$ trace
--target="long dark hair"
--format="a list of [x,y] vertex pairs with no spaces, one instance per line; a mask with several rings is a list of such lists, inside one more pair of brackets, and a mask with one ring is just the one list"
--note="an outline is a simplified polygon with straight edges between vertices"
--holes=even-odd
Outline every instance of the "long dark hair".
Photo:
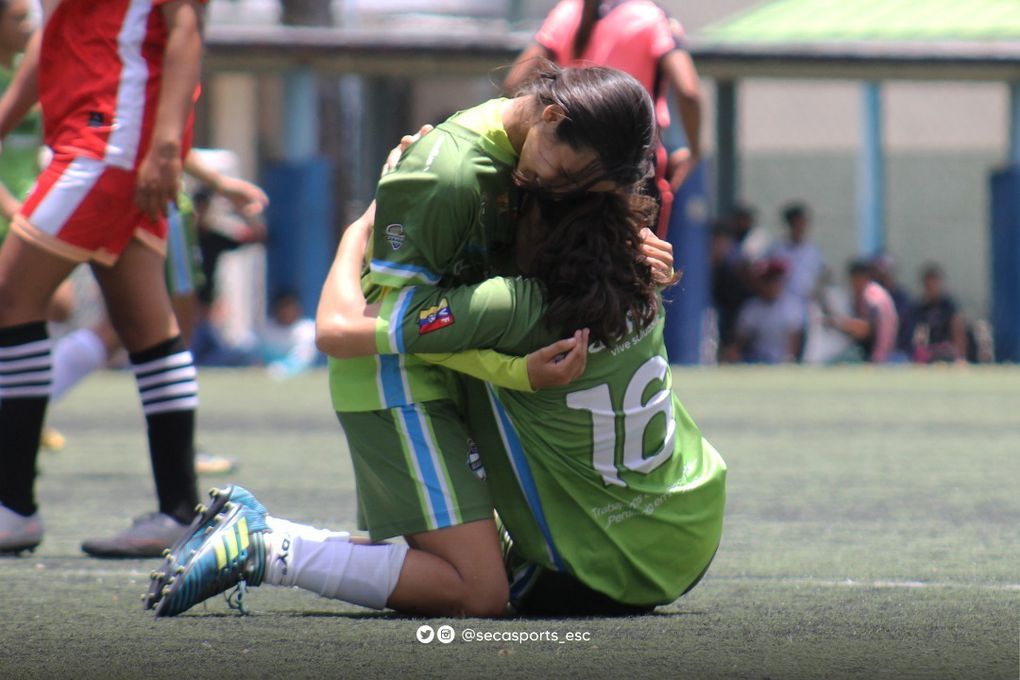
[[533,256],[526,268],[527,275],[537,280],[542,287],[547,307],[543,320],[550,329],[567,334],[583,328],[590,328],[591,340],[612,347],[631,331],[643,328],[656,320],[659,302],[651,270],[641,250],[640,229],[650,221],[655,209],[652,201],[646,197],[618,192],[593,192],[571,201],[541,201],[539,239],[533,246]]
[[556,138],[577,150],[592,149],[598,158],[593,167],[587,169],[583,177],[575,178],[581,191],[599,181],[608,180],[622,187],[632,186],[651,172],[650,158],[657,136],[653,102],[645,89],[634,77],[621,71],[603,67],[568,68],[562,69],[546,60],[533,80],[521,86],[514,96],[534,95],[541,107],[556,105],[564,111],[565,117],[556,128]]

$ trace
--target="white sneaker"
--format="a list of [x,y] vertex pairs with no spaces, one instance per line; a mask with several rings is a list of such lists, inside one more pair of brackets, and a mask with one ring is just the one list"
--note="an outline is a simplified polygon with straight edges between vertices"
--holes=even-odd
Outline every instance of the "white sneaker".
[[43,532],[43,525],[39,512],[27,517],[19,514],[0,504],[0,553],[8,552],[19,553],[25,550],[32,551],[41,543]]

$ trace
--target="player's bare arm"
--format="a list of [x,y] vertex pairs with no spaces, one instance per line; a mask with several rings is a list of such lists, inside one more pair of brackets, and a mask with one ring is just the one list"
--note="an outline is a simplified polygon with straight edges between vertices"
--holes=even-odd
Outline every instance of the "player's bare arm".
[[260,217],[269,203],[269,198],[261,188],[253,183],[239,178],[229,176],[219,172],[202,160],[198,153],[192,149],[186,154],[183,168],[185,173],[209,186],[216,193],[230,200],[235,209],[244,217],[250,219]]
[[4,138],[22,121],[25,116],[38,101],[38,68],[41,39],[41,31],[36,31],[29,41],[22,59],[10,85],[0,98],[0,138]]
[[360,283],[360,273],[367,243],[371,235],[375,212],[374,201],[362,216],[345,229],[332,266],[323,287],[316,317],[316,346],[325,353],[336,358],[350,358],[375,354],[374,328],[379,306],[367,304]]
[[532,78],[546,60],[552,60],[553,56],[549,50],[537,43],[533,43],[520,54],[511,67],[503,85],[503,91],[509,95],[520,86]]
[[667,174],[672,190],[676,191],[700,160],[701,99],[699,77],[690,54],[684,50],[676,49],[662,57],[661,65],[668,83],[675,91],[682,125],[689,145],[676,150],[669,157]]
[[202,45],[202,8],[196,0],[175,0],[161,6],[168,32],[159,99],[151,146],[139,167],[135,199],[139,207],[153,219],[164,212],[167,204],[173,201],[177,195],[182,167],[181,153],[182,137],[191,109],[193,96],[199,81]]

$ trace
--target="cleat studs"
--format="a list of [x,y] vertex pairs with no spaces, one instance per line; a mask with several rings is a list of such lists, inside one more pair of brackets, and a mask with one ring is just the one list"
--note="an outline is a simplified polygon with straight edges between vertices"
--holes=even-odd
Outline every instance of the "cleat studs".
[[167,575],[163,572],[154,570],[154,571],[150,572],[150,580],[156,580],[164,577]]
[[171,589],[169,585],[165,585],[161,591],[161,592],[163,596],[168,596],[169,594]]
[[178,566],[175,571],[175,575],[179,575],[184,573],[185,570],[184,566]]
[[194,509],[197,514],[203,514],[206,512],[207,508],[204,504],[200,503],[195,506],[195,509]]
[[165,548],[162,552],[162,556],[167,558],[171,556],[171,552],[170,548]]

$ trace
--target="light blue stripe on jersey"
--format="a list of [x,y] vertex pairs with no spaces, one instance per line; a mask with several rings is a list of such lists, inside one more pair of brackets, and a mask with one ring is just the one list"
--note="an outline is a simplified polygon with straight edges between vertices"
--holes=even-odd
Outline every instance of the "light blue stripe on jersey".
[[438,284],[441,278],[440,276],[420,266],[403,263],[397,263],[389,262],[384,260],[372,259],[370,265],[370,270],[374,273],[389,275],[397,277],[409,281],[417,279],[424,283],[431,285]]
[[412,286],[402,290],[394,306],[394,310],[390,319],[389,326],[390,345],[392,350],[399,354],[405,354],[405,344],[403,334],[403,328],[404,316],[409,305],[416,287]]
[[540,497],[521,443],[513,424],[491,386],[487,385],[490,401],[497,418],[502,438],[509,454],[511,464],[533,515],[545,540],[548,555],[559,571],[567,571],[555,548],[549,527],[542,508]]
[[408,438],[408,442],[417,465],[435,523],[435,529],[453,526],[456,522],[444,476],[439,468],[441,464],[435,448],[431,445],[420,406],[414,404],[398,407]]
[[174,289],[169,292],[175,296],[187,295],[194,291],[194,287],[191,274],[191,266],[187,243],[184,232],[184,226],[182,217],[176,206],[172,202],[168,204],[167,218],[168,224],[167,244],[168,250],[167,255],[168,265],[172,274],[171,284]]
[[402,365],[402,357],[398,355],[380,355],[378,359],[379,365],[379,379],[381,386],[382,408],[390,408],[407,404],[410,400],[406,393]]

